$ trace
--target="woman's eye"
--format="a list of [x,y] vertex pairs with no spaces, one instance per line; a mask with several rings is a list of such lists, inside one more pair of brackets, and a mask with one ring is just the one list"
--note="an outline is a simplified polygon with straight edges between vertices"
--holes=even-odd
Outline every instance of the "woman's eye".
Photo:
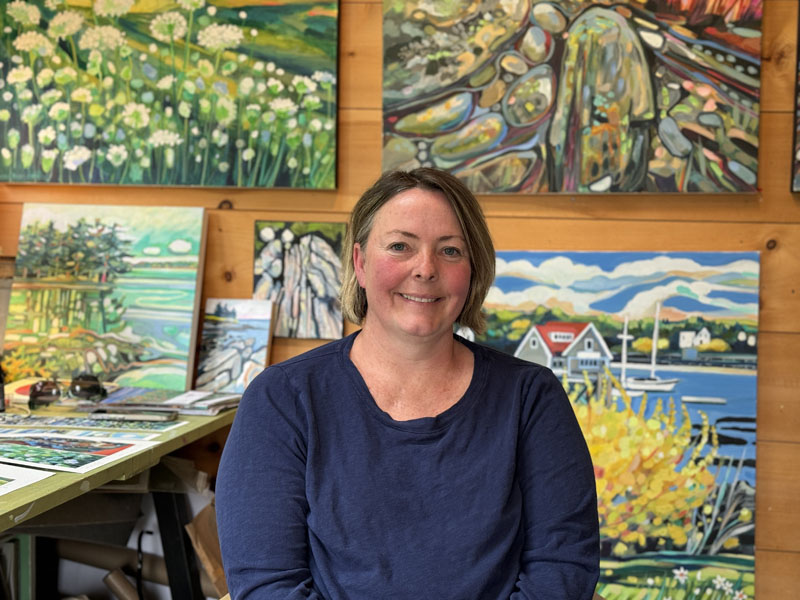
[[401,242],[397,242],[390,245],[390,249],[394,251],[401,251],[405,250],[406,246],[406,244]]
[[444,254],[448,256],[459,256],[461,253],[460,249],[455,247],[447,247],[443,249]]

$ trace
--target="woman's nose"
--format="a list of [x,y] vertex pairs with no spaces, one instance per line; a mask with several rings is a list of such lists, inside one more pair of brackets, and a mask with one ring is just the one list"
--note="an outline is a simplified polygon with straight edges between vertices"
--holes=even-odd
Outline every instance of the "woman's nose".
[[425,281],[432,281],[436,279],[438,275],[438,272],[434,255],[432,252],[421,252],[420,254],[414,270],[414,275],[415,279]]

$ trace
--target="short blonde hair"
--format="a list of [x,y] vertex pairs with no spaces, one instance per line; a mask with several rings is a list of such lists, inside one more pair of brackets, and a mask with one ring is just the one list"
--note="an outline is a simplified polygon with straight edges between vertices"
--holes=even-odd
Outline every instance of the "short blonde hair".
[[415,188],[441,192],[449,202],[460,224],[467,246],[471,269],[470,289],[464,306],[456,321],[458,325],[468,327],[479,334],[486,330],[486,318],[482,311],[482,304],[495,278],[495,251],[481,207],[472,192],[459,180],[449,173],[434,168],[418,168],[410,171],[395,170],[386,172],[360,197],[351,214],[342,251],[343,279],[340,297],[343,314],[349,321],[361,325],[367,313],[367,299],[365,291],[357,281],[353,261],[353,249],[356,242],[365,249],[377,213],[383,205],[400,193]]

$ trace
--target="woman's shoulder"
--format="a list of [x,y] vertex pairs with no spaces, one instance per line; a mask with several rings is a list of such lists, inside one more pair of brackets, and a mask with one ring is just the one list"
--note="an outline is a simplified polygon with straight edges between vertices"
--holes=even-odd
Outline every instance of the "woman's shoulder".
[[468,347],[473,353],[478,361],[484,362],[494,369],[507,369],[511,371],[524,371],[533,374],[537,374],[543,372],[550,372],[550,369],[542,365],[522,359],[487,345],[477,342],[465,339],[457,336],[456,339]]

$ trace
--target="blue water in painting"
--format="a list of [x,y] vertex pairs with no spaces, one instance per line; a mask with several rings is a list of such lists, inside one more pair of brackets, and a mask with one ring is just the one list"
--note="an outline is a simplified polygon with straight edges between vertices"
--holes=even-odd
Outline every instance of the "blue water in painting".
[[113,296],[121,301],[126,308],[123,318],[136,334],[151,339],[155,342],[151,347],[152,355],[147,358],[155,358],[159,356],[188,357],[193,328],[193,314],[196,290],[196,271],[189,269],[148,269],[138,268],[131,276],[121,277],[115,281],[115,291]]
[[[757,378],[755,374],[727,373],[704,370],[682,371],[657,368],[656,373],[661,378],[678,378],[679,382],[671,393],[647,392],[648,401],[645,413],[648,417],[655,408],[657,398],[662,398],[663,410],[667,410],[669,398],[673,398],[676,404],[678,424],[681,420],[682,396],[722,397],[726,400],[725,404],[684,403],[692,420],[694,434],[699,434],[701,422],[700,411],[706,413],[710,424],[714,425],[719,436],[718,456],[733,458],[736,462],[743,457],[746,462],[740,477],[755,487],[756,429],[756,390]],[[632,369],[628,364],[628,376],[649,374],[649,369]],[[631,398],[633,411],[638,411],[642,397]],[[718,469],[718,481],[725,476],[725,469]],[[610,369],[618,378],[620,368]],[[623,407],[622,401],[618,400],[619,409]]]

